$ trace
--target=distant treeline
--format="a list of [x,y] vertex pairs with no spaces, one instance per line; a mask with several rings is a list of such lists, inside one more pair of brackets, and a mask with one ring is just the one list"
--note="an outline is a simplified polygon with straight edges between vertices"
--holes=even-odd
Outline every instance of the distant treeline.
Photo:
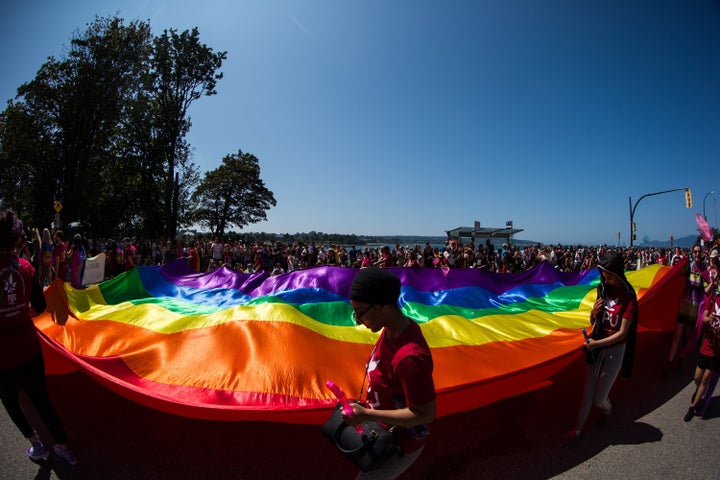
[[[444,243],[447,236],[370,236],[351,234],[328,233],[312,231],[304,233],[297,233],[291,234],[287,233],[281,234],[261,232],[250,232],[246,233],[233,231],[225,234],[224,239],[230,241],[241,240],[245,243],[266,242],[274,242],[278,241],[287,244],[301,242],[307,244],[312,242],[323,245],[365,245],[382,244],[393,245],[397,244],[406,245],[423,245],[427,242],[433,244]],[[210,233],[191,231],[196,236],[210,236]]]

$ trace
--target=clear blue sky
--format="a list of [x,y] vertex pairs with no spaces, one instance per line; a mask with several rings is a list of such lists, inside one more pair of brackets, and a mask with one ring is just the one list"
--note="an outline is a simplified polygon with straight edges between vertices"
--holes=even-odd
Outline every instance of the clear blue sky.
[[191,109],[194,161],[204,171],[218,167],[223,156],[243,150],[259,157],[263,179],[278,201],[265,222],[246,226],[244,231],[351,233],[373,235],[444,235],[444,231],[461,225],[504,226],[507,219],[524,230],[517,238],[553,243],[617,244],[629,241],[629,196],[635,201],[644,194],[684,187],[692,189],[695,206],[686,209],[683,191],[644,198],[636,210],[638,242],[697,234],[695,216],[705,206],[710,225],[717,226],[720,184],[720,0],[567,0],[367,1],[345,0],[304,1],[242,0],[213,1],[5,0],[0,17],[0,102],[14,97],[17,86],[32,79],[48,55],[61,56],[74,32],[81,31],[97,15],[118,14],[126,20],[149,20],[156,35],[166,28],[199,28],[201,40],[217,51],[228,51],[217,95],[198,100]]

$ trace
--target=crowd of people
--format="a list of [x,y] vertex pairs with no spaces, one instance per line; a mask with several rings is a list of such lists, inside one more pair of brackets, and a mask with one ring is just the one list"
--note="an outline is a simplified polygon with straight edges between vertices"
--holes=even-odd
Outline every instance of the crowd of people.
[[[212,270],[224,265],[236,271],[251,273],[264,271],[275,274],[323,265],[329,265],[362,268],[367,266],[429,268],[471,268],[500,273],[518,273],[546,261],[563,272],[593,269],[605,252],[616,249],[605,245],[597,246],[530,245],[520,246],[504,244],[496,246],[489,239],[477,246],[472,242],[446,241],[443,246],[432,245],[428,242],[423,245],[346,246],[333,244],[326,246],[312,242],[307,243],[257,242],[249,245],[239,241],[228,242],[212,237],[203,237],[196,241],[182,242],[167,242],[164,249],[157,243],[139,245],[140,265],[155,265],[184,256],[193,259],[199,272]],[[649,247],[623,249],[626,270],[633,270],[653,264],[674,265],[684,258],[690,258],[690,249]],[[146,252],[156,252],[153,256]]]
[[[75,233],[67,244],[61,229],[52,234],[46,227],[41,233],[37,228],[32,230],[21,255],[33,263],[44,285],[57,278],[70,281],[79,288],[86,259],[105,252],[105,278],[111,278],[136,266],[162,265],[178,258],[186,258],[196,272],[206,272],[225,266],[239,272],[250,273],[266,272],[273,275],[323,265],[363,268],[368,266],[428,268],[471,268],[500,273],[518,273],[545,261],[562,271],[575,271],[595,268],[603,254],[610,250],[622,250],[626,269],[633,270],[652,264],[674,265],[683,258],[691,259],[691,249],[651,247],[634,247],[619,249],[605,245],[594,246],[574,245],[527,245],[497,244],[488,239],[477,244],[472,240],[449,239],[443,244],[376,246],[324,245],[314,242],[255,241],[229,240],[209,235],[190,238],[145,240],[126,237],[121,241],[92,239]],[[702,250],[706,256],[718,242]]]
[[[234,270],[247,273],[266,272],[276,274],[322,265],[330,265],[362,268],[367,266],[429,268],[471,268],[500,273],[518,273],[545,261],[562,271],[575,271],[595,268],[599,260],[605,252],[614,248],[603,245],[598,246],[528,245],[522,246],[503,244],[497,246],[488,239],[476,246],[472,241],[463,243],[456,240],[448,240],[441,246],[427,242],[423,245],[365,246],[321,245],[314,242],[305,243],[259,242],[250,245],[239,241],[227,242],[209,236],[196,241],[182,242],[168,242],[163,250],[156,241],[150,246],[141,244],[140,252],[157,252],[153,255],[141,253],[141,264],[152,265],[183,256],[195,259],[197,271],[209,271],[224,265]],[[690,250],[678,247],[670,248],[649,247],[623,249],[626,269],[633,270],[652,264],[674,265],[684,258],[690,258]]]

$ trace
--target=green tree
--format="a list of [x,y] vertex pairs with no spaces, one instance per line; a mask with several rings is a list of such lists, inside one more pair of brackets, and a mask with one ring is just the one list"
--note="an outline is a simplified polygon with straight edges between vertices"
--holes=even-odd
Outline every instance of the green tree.
[[7,109],[0,114],[0,163],[3,173],[0,177],[0,204],[4,207],[13,207],[29,225],[45,225],[51,223],[54,212],[52,208],[56,179],[45,170],[49,161],[55,153],[52,143],[41,123],[37,121],[37,117],[30,112],[25,104],[9,102]]
[[[36,195],[29,197],[22,195],[15,201],[24,202],[33,213],[31,220],[43,226],[45,212],[51,213],[54,200],[61,200],[64,205],[62,213],[66,221],[79,220],[95,231],[100,230],[109,217],[122,215],[126,197],[118,194],[117,166],[127,161],[118,149],[118,127],[125,114],[125,107],[139,88],[138,80],[147,66],[151,36],[148,24],[135,21],[126,27],[120,18],[96,18],[85,31],[72,39],[66,58],[59,60],[51,57],[42,66],[33,80],[19,87],[15,103],[11,103],[3,114],[8,123],[1,138],[0,155],[2,161],[39,172],[36,176],[24,179]],[[3,197],[12,192],[3,189]]]
[[78,220],[96,235],[111,235],[128,232],[147,236],[174,235],[178,225],[190,225],[190,194],[199,181],[197,167],[191,162],[190,147],[185,139],[190,125],[188,107],[201,96],[215,94],[215,84],[223,75],[217,72],[225,56],[200,43],[197,29],[180,33],[170,29],[154,40],[148,23],[138,21],[126,25],[120,17],[95,18],[83,33],[75,33],[64,59],[49,58],[33,80],[19,87],[17,96],[0,115],[0,165],[6,174],[0,181],[0,203],[14,206],[31,224],[48,225],[54,214],[52,207],[56,199],[63,202],[62,219],[66,222]]
[[183,140],[190,126],[190,121],[187,114],[191,104],[202,96],[216,94],[215,85],[224,76],[218,72],[226,56],[226,52],[215,53],[212,49],[199,41],[199,33],[197,28],[178,34],[175,29],[166,30],[154,40],[154,48],[152,60],[152,90],[156,92],[158,132],[158,150],[163,159],[164,173],[163,197],[165,230],[167,235],[175,237],[184,199],[188,199],[188,191],[192,184],[192,168],[187,161],[187,146]]
[[233,225],[240,227],[266,219],[266,211],[277,204],[272,192],[267,189],[260,177],[260,168],[258,159],[253,154],[243,153],[240,149],[237,154],[227,155],[223,158],[221,166],[214,170],[206,172],[202,181],[192,196],[192,200],[195,206],[193,218],[201,225],[207,228],[215,235],[224,235],[226,230]]

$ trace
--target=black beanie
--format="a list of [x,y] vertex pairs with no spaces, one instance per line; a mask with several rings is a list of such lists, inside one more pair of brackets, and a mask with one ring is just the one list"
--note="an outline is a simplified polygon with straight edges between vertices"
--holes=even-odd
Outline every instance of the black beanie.
[[599,260],[598,267],[600,269],[608,272],[622,279],[625,277],[624,270],[624,260],[622,254],[618,252],[608,252]]
[[386,270],[375,267],[368,267],[360,270],[355,277],[350,290],[350,299],[376,305],[386,305],[397,304],[400,293],[401,283],[398,277]]

